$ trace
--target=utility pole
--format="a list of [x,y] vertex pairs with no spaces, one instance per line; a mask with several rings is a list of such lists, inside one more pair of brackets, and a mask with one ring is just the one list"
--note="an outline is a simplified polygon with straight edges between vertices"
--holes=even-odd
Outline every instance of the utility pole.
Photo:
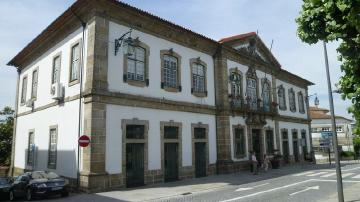
[[344,202],[343,188],[341,172],[341,167],[339,158],[338,145],[336,127],[335,117],[334,110],[333,100],[331,83],[329,70],[328,57],[327,52],[326,43],[327,42],[323,41],[324,51],[325,63],[327,79],[328,89],[329,102],[331,115],[332,128],[333,138],[333,144],[335,156],[335,160],[337,179],[337,183],[338,201],[340,202]]

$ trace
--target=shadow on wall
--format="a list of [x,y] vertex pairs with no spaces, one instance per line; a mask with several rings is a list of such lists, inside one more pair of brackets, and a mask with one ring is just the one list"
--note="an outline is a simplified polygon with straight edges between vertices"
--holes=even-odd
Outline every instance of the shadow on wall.
[[[36,147],[34,147],[33,150],[25,150],[25,170],[42,170],[53,171],[59,175],[69,178],[77,178],[77,150],[57,150],[53,156],[48,150],[40,150]],[[50,162],[54,162],[54,164],[50,164]]]

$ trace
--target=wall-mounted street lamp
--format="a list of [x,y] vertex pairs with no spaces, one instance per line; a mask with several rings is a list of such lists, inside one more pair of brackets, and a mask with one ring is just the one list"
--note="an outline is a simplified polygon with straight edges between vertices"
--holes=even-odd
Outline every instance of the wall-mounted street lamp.
[[[129,30],[129,31],[125,33],[120,37],[117,39],[115,39],[115,54],[116,56],[119,51],[119,48],[122,47],[123,47],[124,54],[132,54],[133,52],[135,40],[131,37],[132,29]],[[129,36],[126,38],[127,34]]]

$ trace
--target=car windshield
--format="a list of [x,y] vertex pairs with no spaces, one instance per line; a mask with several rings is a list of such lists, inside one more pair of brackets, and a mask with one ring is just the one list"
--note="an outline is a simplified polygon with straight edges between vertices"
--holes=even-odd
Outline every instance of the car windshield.
[[2,179],[1,177],[0,181],[0,185],[4,185],[8,184],[8,181],[6,179]]
[[52,179],[59,178],[59,177],[56,173],[52,172],[47,172],[39,171],[37,172],[33,172],[32,174],[32,178],[35,179]]

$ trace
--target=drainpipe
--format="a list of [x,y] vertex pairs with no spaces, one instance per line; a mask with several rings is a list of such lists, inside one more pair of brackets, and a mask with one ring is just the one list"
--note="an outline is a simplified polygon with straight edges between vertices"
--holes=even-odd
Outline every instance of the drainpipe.
[[[79,79],[80,83],[79,90],[79,102],[78,125],[78,139],[79,139],[81,135],[82,119],[82,98],[83,78],[83,74],[84,60],[84,56],[85,36],[85,31],[87,23],[82,20],[72,9],[71,11],[77,19],[81,22],[82,30],[82,38],[81,51],[80,68],[80,72]],[[77,187],[79,190],[80,186],[80,153],[81,149],[78,143],[77,154]]]

